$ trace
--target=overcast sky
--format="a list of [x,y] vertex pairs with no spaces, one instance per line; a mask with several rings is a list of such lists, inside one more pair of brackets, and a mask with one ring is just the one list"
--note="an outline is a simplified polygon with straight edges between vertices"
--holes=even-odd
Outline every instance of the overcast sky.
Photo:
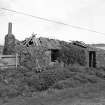
[[[0,8],[6,8],[18,11],[27,13],[33,15],[52,20],[63,22],[71,25],[78,26],[86,28],[100,32],[105,33],[105,0],[0,0]],[[18,40],[22,40],[28,37],[30,37],[33,32],[37,34],[38,37],[42,36],[43,37],[47,37],[54,38],[67,41],[72,40],[76,40],[83,41],[86,43],[105,43],[105,35],[100,34],[83,30],[73,28],[63,25],[45,21],[38,19],[14,13],[8,12],[9,11],[0,10],[0,44],[3,44],[4,42],[4,38],[7,33],[8,29],[8,23],[9,21],[13,23],[13,33]]]

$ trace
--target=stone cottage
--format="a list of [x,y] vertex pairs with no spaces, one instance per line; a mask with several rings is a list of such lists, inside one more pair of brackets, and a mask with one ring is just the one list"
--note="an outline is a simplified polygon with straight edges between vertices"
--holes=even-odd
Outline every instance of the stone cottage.
[[23,45],[24,45],[27,51],[25,52],[29,51],[27,52],[31,52],[39,47],[40,49],[40,46],[43,50],[44,48],[45,53],[45,57],[46,55],[45,59],[46,65],[53,63],[57,61],[57,58],[59,54],[59,50],[61,49],[59,41],[57,40],[46,38],[41,37],[37,38],[36,39],[36,35],[32,35],[30,38],[26,38],[25,40],[20,43]]
[[[40,62],[42,62],[43,63],[41,59],[42,59],[46,60],[43,62],[47,65],[52,64],[56,62],[57,62],[58,54],[59,56],[59,51],[61,48],[61,44],[59,40],[52,39],[40,37],[38,39],[34,33],[31,37],[24,39],[26,40],[20,41],[16,40],[14,35],[12,33],[12,23],[9,23],[8,32],[8,33],[5,37],[5,43],[3,53],[5,55],[11,55],[15,56],[17,53],[19,56],[18,55],[19,63],[23,61],[26,62],[25,59],[30,58],[29,56],[30,54],[34,55],[36,52],[35,50],[38,48],[44,49],[45,53],[44,51],[45,56],[41,55],[40,56],[38,59],[40,58]],[[87,63],[86,66],[89,67],[105,67],[105,50],[91,46],[92,45],[88,45],[82,42],[77,41],[73,41],[72,44],[83,48],[85,49],[86,59]],[[28,62],[29,66],[30,65],[32,64]],[[66,43],[68,42],[63,42]],[[28,59],[27,61],[29,61]],[[20,53],[21,52],[23,53]],[[37,61],[38,63],[38,60]]]
[[85,49],[86,59],[87,64],[86,65],[87,67],[91,67],[95,68],[98,67],[96,68],[101,67],[105,67],[105,50],[103,49],[97,48],[93,46],[85,44],[86,43],[77,42],[79,41],[74,41],[73,44],[77,46],[79,46]]
[[[12,58],[11,58],[13,55],[15,61],[13,61],[15,64],[16,60],[16,54],[18,54],[18,64],[20,64],[25,63],[31,65],[29,66],[33,65],[30,63],[33,63],[29,61],[31,61],[29,57],[30,54],[33,55],[37,52],[35,51],[36,49],[42,47],[40,48],[44,49],[45,53],[45,56],[41,56],[40,54],[36,54],[39,55],[46,60],[43,62],[42,62],[43,60],[38,61],[40,60],[38,59],[42,59],[40,57],[36,56],[38,64],[39,64],[39,62],[45,63],[47,65],[51,64],[52,62],[56,62],[57,58],[59,53],[60,45],[59,41],[57,40],[47,38],[39,37],[41,38],[36,38],[36,35],[33,34],[31,37],[27,38],[26,39],[22,41],[17,41],[19,40],[15,39],[15,35],[12,34],[12,24],[11,21],[8,25],[8,33],[5,37],[5,41],[3,49],[3,57],[6,56],[6,60],[8,55],[11,61]],[[27,59],[29,60],[26,60]]]

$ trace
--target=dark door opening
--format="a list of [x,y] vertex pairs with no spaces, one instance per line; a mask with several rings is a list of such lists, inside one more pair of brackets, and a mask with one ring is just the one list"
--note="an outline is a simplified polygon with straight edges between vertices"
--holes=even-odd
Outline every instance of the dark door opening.
[[57,59],[59,55],[59,50],[55,49],[52,49],[51,52],[51,62],[55,62]]
[[95,69],[96,65],[96,52],[94,51],[90,51],[89,54],[89,67],[94,67]]

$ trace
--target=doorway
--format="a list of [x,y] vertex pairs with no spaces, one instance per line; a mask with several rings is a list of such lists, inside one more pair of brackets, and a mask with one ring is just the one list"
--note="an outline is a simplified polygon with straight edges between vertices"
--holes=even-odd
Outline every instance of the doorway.
[[59,50],[57,49],[52,49],[51,52],[51,62],[56,62],[57,59],[59,55]]
[[96,52],[94,51],[89,51],[89,67],[91,67],[95,68],[96,66]]

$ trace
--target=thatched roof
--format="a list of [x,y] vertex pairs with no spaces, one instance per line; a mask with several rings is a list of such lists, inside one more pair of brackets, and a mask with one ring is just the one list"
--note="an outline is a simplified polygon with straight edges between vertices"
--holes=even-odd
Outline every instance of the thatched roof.
[[58,40],[45,38],[41,37],[39,38],[38,39],[39,43],[44,47],[48,48],[49,49],[60,49],[60,44]]

